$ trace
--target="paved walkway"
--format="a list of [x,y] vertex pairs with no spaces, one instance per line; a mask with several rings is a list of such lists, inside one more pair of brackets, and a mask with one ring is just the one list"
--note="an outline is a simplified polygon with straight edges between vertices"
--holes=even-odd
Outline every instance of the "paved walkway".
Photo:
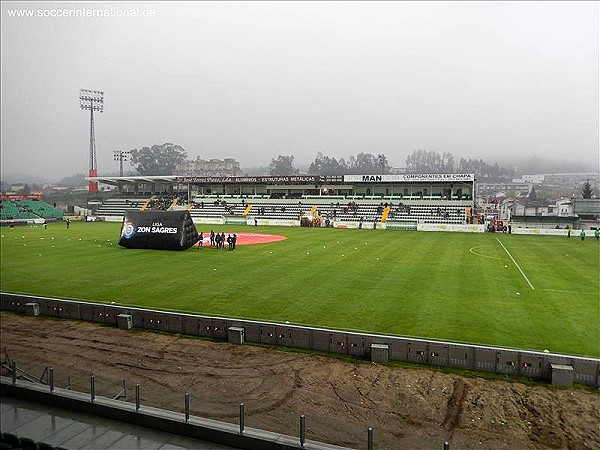
[[208,450],[235,450],[231,447],[207,442],[120,422],[91,415],[3,395],[0,399],[0,427],[2,431],[39,441],[73,450],[93,449],[118,450],[140,449],[149,450],[181,450],[185,449]]

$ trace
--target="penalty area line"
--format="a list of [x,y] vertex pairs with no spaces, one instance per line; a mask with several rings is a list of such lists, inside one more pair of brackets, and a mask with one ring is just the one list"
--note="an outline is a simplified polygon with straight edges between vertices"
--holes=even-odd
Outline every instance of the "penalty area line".
[[532,290],[536,290],[532,284],[521,268],[510,253],[499,239],[496,236],[496,240],[498,241],[505,251],[517,268],[528,284]]
[[503,261],[507,261],[506,259],[494,257],[494,256],[487,255],[473,251],[476,249],[480,248],[493,246],[493,244],[491,245],[481,246],[471,247],[469,250],[472,254],[483,257],[487,258],[492,259]]

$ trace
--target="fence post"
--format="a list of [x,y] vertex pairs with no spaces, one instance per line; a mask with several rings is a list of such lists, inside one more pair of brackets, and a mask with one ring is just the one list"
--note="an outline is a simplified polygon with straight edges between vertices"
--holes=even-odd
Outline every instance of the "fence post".
[[240,433],[243,433],[244,429],[244,413],[245,415],[244,407],[244,403],[241,403],[239,409],[239,417]]
[[90,394],[91,402],[94,402],[95,400],[95,377],[93,374],[90,379]]
[[305,443],[306,425],[305,415],[301,415],[300,418],[300,444],[303,448]]
[[127,400],[127,396],[126,381],[125,379],[121,380],[123,381],[123,387],[124,399]]
[[138,412],[140,408],[140,383],[136,384],[136,398],[135,400],[136,412]]
[[189,420],[190,412],[190,394],[186,392],[185,395],[185,400],[184,404],[185,412],[185,420],[186,424]]
[[374,442],[373,435],[373,429],[372,427],[368,427],[368,450],[373,450],[373,440]]
[[67,384],[68,382],[67,389],[70,390],[71,390],[71,378],[70,374],[67,378]]
[[444,450],[449,450],[450,448],[449,442],[445,441],[447,442],[444,442]]
[[13,385],[16,384],[17,378],[16,365],[16,361],[12,360],[14,361],[11,361],[11,369],[12,383]]
[[48,376],[49,392],[52,393],[54,392],[54,384],[53,367],[49,367]]

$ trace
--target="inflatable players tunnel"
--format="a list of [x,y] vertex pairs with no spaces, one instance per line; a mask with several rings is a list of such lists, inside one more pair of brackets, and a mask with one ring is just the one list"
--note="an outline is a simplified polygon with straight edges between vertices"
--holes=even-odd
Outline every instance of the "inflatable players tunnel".
[[144,249],[177,250],[186,250],[193,246],[198,240],[198,234],[196,228],[188,211],[152,211],[132,211],[126,212],[120,236],[119,245],[127,248]]

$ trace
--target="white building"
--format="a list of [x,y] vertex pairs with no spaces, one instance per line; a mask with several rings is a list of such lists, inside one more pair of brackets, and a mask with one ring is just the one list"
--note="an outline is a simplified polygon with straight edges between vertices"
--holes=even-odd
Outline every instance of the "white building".
[[500,218],[511,223],[515,226],[521,226],[531,228],[565,228],[568,224],[569,228],[594,228],[600,225],[599,221],[600,213],[600,199],[575,199],[565,198],[557,200],[554,204],[546,204],[524,198],[520,199],[506,198],[500,206]]
[[522,175],[521,178],[517,179],[512,179],[513,183],[527,183],[539,185],[543,184],[545,177],[545,175],[541,174],[537,174],[533,175]]
[[202,176],[225,177],[232,177],[241,175],[240,163],[236,160],[232,158],[204,160],[198,156],[195,160],[187,160],[180,164],[175,169],[175,175],[182,176]]

